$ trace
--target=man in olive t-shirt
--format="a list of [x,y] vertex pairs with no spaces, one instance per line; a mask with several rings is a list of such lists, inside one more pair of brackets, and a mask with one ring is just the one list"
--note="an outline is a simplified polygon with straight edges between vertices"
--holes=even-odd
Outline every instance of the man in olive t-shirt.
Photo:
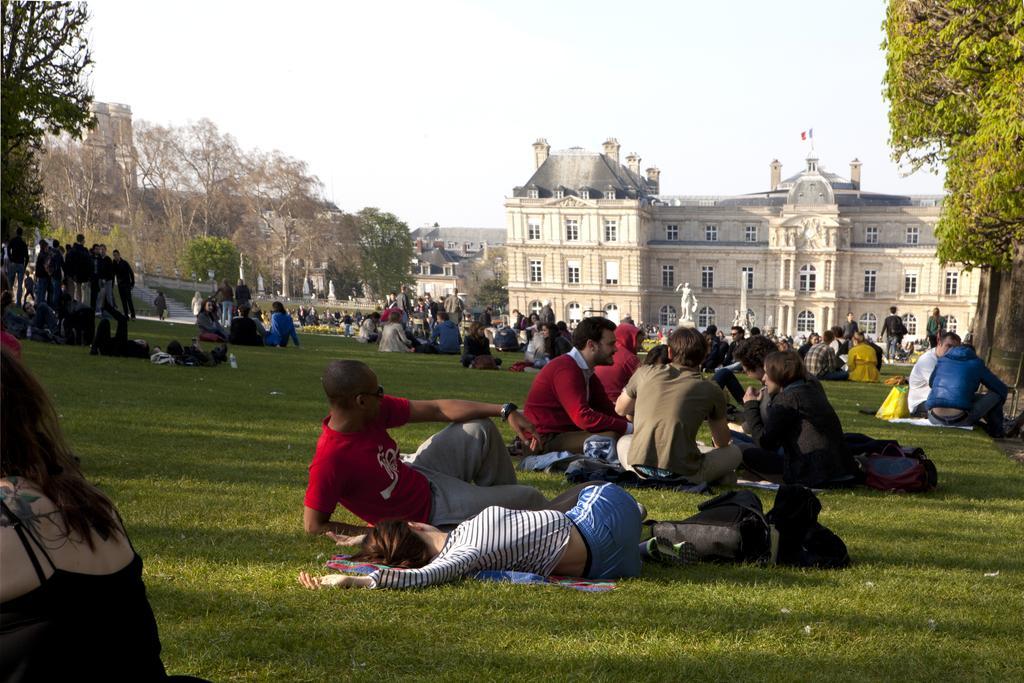
[[[624,415],[633,414],[634,432],[628,444],[619,443],[620,458],[627,469],[632,469],[642,476],[664,477],[681,475],[694,482],[715,482],[731,474],[742,461],[741,449],[732,444],[726,417],[727,398],[716,384],[703,379],[699,368],[707,352],[707,341],[694,329],[680,328],[671,333],[668,341],[670,364],[663,366],[643,366],[633,375],[616,404],[616,411]],[[706,419],[709,424],[715,448],[703,452],[696,442],[697,431]]]

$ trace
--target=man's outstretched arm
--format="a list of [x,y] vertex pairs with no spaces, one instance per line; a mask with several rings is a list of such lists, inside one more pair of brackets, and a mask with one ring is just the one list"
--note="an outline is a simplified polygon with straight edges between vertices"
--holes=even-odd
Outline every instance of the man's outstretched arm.
[[330,515],[306,506],[304,506],[304,529],[307,534],[316,535],[330,532],[346,536],[359,536],[368,533],[369,527],[347,524],[330,520]]
[[[443,399],[439,400],[410,400],[410,422],[465,422],[477,419],[500,417],[504,406],[500,404],[489,404],[480,402],[454,399]],[[512,410],[507,417],[508,424],[524,443],[533,443],[536,432],[534,425],[518,410]]]

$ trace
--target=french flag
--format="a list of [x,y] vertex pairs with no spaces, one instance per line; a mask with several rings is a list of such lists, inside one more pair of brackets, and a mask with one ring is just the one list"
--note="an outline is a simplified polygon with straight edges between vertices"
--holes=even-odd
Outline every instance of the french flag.
[[813,139],[813,128],[803,131],[802,131],[800,135],[803,142],[809,139]]

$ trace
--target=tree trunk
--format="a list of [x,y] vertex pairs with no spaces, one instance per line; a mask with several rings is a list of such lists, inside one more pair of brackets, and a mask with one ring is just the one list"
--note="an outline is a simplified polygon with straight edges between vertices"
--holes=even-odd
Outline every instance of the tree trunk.
[[[974,341],[979,357],[987,358],[990,349],[995,348],[1005,352],[1024,353],[1024,245],[1016,245],[1011,271],[994,271],[988,268],[983,272],[979,295],[978,313],[973,327]],[[993,371],[1010,386],[1016,379],[1012,374],[1016,366],[1012,370],[1004,367],[994,367]]]
[[282,281],[281,296],[284,298],[290,298],[290,293],[288,273],[288,263],[289,259],[288,256],[281,256],[281,267]]

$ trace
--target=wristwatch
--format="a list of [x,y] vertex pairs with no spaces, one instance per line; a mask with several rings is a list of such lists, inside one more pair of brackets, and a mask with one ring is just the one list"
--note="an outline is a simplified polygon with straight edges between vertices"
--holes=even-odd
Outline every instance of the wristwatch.
[[519,408],[514,403],[508,402],[503,405],[500,411],[499,415],[502,421],[506,421],[512,412]]

